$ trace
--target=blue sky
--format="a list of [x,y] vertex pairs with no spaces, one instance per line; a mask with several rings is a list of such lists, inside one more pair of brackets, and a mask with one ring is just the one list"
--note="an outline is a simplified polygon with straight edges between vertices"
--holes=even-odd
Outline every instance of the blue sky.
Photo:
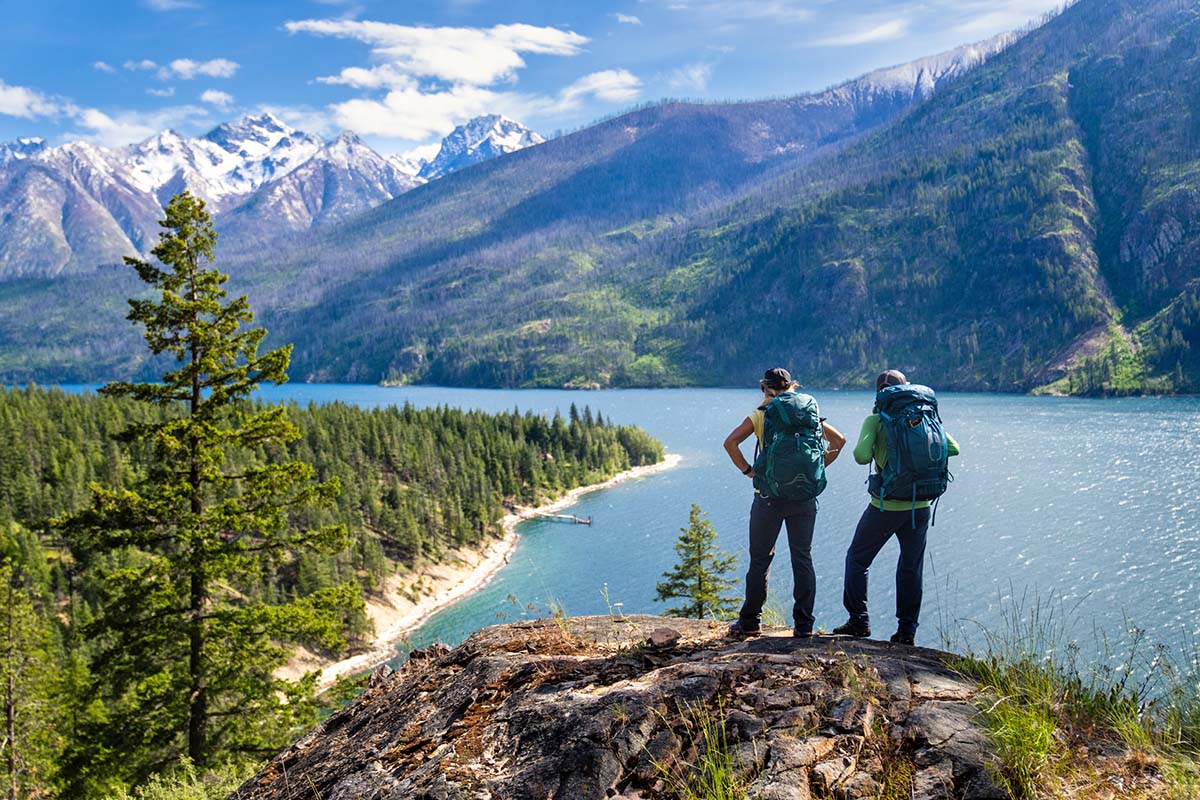
[[946,50],[1014,28],[1059,6],[1060,0],[650,0],[544,2],[468,0],[385,2],[376,0],[92,0],[5,2],[0,37],[0,141],[39,135],[54,143],[81,138],[112,146],[138,140],[168,127],[190,135],[246,113],[271,110],[296,127],[326,136],[351,128],[384,153],[402,152],[437,140],[454,126],[480,113],[504,113],[546,134],[573,129],[638,103],[668,97],[720,100],[790,95],[822,88],[870,70]]

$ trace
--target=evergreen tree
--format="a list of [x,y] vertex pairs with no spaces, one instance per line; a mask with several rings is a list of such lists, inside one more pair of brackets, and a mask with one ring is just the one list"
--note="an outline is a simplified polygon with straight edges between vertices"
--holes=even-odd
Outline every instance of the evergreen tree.
[[0,554],[0,695],[3,729],[0,733],[0,775],[4,781],[1,790],[7,800],[45,796],[51,787],[55,772],[55,760],[60,745],[57,721],[61,706],[56,695],[54,669],[56,658],[53,626],[35,603],[35,592],[30,575],[12,560]]
[[184,192],[167,205],[163,237],[152,253],[165,268],[131,258],[126,261],[161,298],[130,300],[129,320],[143,325],[151,353],[173,355],[177,366],[154,383],[110,383],[100,391],[107,396],[131,398],[163,411],[129,427],[120,438],[148,462],[140,479],[128,489],[92,485],[90,506],[57,520],[79,562],[89,568],[100,613],[88,632],[95,651],[95,690],[109,706],[105,728],[82,740],[71,770],[80,792],[146,776],[186,757],[198,767],[268,754],[284,745],[300,726],[313,722],[312,681],[291,682],[274,676],[291,651],[285,645],[299,640],[337,648],[346,606],[362,602],[357,585],[329,588],[298,600],[267,602],[256,589],[279,562],[309,550],[340,550],[345,535],[343,526],[288,524],[291,510],[332,505],[339,490],[336,480],[315,484],[312,466],[292,460],[229,465],[235,455],[282,448],[299,436],[284,406],[257,406],[244,402],[262,382],[284,383],[291,347],[258,353],[265,329],[247,327],[254,317],[245,296],[226,302],[225,275],[210,267],[216,236],[203,202]]
[[698,504],[693,503],[689,516],[689,527],[680,529],[681,533],[675,545],[679,560],[673,569],[662,575],[667,580],[657,583],[657,600],[664,602],[674,599],[682,599],[688,602],[682,606],[669,608],[666,612],[667,616],[688,617],[702,619],[706,616],[723,619],[732,616],[740,599],[727,596],[727,592],[737,582],[724,576],[735,567],[736,557],[717,548],[715,529]]

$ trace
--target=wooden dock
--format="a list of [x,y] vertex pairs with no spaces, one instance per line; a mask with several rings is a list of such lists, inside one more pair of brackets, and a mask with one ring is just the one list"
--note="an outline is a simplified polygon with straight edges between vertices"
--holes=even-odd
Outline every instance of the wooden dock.
[[536,516],[543,518],[548,519],[576,524],[591,525],[593,520],[590,516],[585,518],[572,515],[547,513],[548,512],[536,512]]

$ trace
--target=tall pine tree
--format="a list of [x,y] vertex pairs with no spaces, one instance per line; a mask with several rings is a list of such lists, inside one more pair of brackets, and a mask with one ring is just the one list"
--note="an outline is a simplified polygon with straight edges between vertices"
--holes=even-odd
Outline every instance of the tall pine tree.
[[332,505],[339,490],[336,481],[316,483],[311,465],[284,459],[258,466],[231,468],[227,459],[240,452],[280,449],[299,435],[282,406],[257,406],[247,400],[260,384],[285,382],[291,347],[258,353],[266,330],[249,326],[254,317],[245,296],[226,300],[225,276],[211,266],[216,236],[203,202],[184,192],[167,205],[161,241],[151,253],[162,266],[134,259],[126,260],[159,297],[130,300],[129,320],[142,325],[151,354],[174,356],[175,366],[154,383],[110,383],[100,391],[112,397],[129,397],[167,410],[127,429],[122,437],[132,456],[146,459],[145,478],[127,490],[91,485],[91,503],[83,511],[57,520],[77,559],[90,568],[101,613],[88,632],[95,650],[95,688],[109,709],[103,728],[84,740],[71,765],[80,794],[145,776],[186,758],[199,767],[272,753],[313,718],[312,681],[283,681],[274,674],[291,651],[287,644],[302,641],[338,647],[345,607],[362,601],[356,584],[326,589],[301,599],[265,600],[261,595],[268,573],[310,547],[331,550],[343,547],[345,532],[341,526],[302,528],[291,523],[288,513],[310,506]]
[[[0,791],[7,800],[46,796],[55,776],[57,755],[61,736],[58,724],[61,710],[55,678],[56,657],[53,625],[38,605],[31,575],[9,555],[0,552],[0,703],[3,728],[0,732]],[[0,533],[0,544],[6,538]]]
[[724,576],[735,567],[736,557],[719,549],[716,542],[717,533],[698,504],[692,504],[687,528],[683,528],[675,546],[679,559],[673,569],[663,574],[665,580],[657,584],[657,601],[681,599],[686,601],[684,605],[669,608],[665,613],[669,616],[698,618],[712,617],[723,619],[733,616],[740,598],[728,597],[727,592],[737,582]]

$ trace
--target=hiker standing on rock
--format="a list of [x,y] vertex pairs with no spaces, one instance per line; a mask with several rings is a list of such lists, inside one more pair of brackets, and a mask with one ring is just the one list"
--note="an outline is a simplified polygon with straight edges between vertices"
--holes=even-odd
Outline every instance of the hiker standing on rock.
[[[763,392],[763,402],[724,440],[724,447],[735,466],[754,481],[755,494],[749,520],[750,563],[746,577],[745,598],[738,620],[730,626],[729,635],[737,637],[756,636],[760,630],[762,608],[766,600],[768,573],[781,527],[786,523],[793,575],[794,635],[801,638],[812,636],[816,581],[810,552],[817,508],[816,498],[826,486],[825,467],[834,461],[847,441],[838,431],[820,418],[816,399],[796,391],[799,387],[785,368],[768,369],[759,385]],[[754,464],[748,463],[739,447],[753,433],[758,439]]]
[[910,384],[904,374],[896,370],[886,370],[877,377],[875,410],[864,421],[853,455],[860,465],[875,463],[867,484],[872,499],[860,519],[846,555],[843,603],[849,614],[849,621],[833,630],[834,634],[866,639],[871,633],[867,602],[868,572],[875,557],[894,534],[901,548],[896,571],[897,631],[889,641],[913,646],[921,608],[926,534],[931,520],[931,505],[944,493],[949,482],[948,458],[961,452],[955,440],[943,429],[934,392],[928,387]]

